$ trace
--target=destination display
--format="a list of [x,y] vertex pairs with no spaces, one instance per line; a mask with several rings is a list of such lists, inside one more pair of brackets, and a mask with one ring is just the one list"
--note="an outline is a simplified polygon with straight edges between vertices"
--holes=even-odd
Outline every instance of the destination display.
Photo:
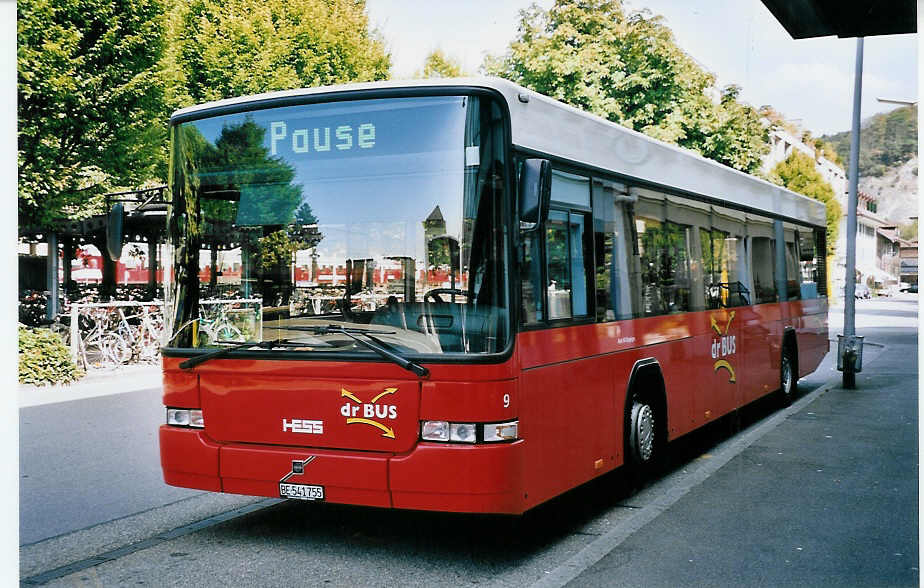
[[[290,140],[290,147],[292,152],[297,154],[306,153],[310,151],[321,152],[331,151],[332,147],[331,141],[332,127],[293,128],[285,121],[271,121],[270,126],[270,155],[276,155],[278,143]],[[355,148],[364,149],[370,149],[375,146],[376,126],[372,123],[362,123],[357,126],[349,125],[341,125],[333,128],[334,142],[333,148],[340,151],[350,150]]]

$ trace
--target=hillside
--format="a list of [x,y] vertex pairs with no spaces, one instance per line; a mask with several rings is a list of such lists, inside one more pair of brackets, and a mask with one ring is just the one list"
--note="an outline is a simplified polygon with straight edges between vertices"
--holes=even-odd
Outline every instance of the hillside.
[[[917,154],[917,106],[906,106],[888,112],[875,115],[863,121],[861,125],[861,138],[859,167],[860,177],[880,177],[887,173],[888,169],[905,163]],[[832,135],[822,136],[823,140],[831,143],[846,166],[849,160],[850,140],[850,130]]]
[[[862,122],[859,167],[859,190],[878,198],[878,214],[887,220],[897,223],[907,222],[910,216],[918,215],[917,106],[906,106],[888,112],[875,115]],[[821,138],[833,146],[842,160],[848,162],[851,132],[846,131]]]
[[918,216],[918,159],[916,155],[898,166],[889,167],[881,176],[860,176],[859,190],[879,198],[877,214],[888,220],[898,223],[907,222],[909,216]]

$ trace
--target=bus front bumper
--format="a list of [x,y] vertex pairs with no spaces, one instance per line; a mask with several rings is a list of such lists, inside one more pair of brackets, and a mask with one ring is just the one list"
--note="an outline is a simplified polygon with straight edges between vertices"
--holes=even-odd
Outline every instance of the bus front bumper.
[[280,483],[323,487],[325,502],[405,509],[508,514],[521,514],[527,507],[522,485],[523,441],[493,445],[463,445],[420,442],[411,452],[401,455],[383,453],[214,442],[201,430],[161,425],[159,433],[164,481],[170,485],[213,491],[259,496],[280,497]]

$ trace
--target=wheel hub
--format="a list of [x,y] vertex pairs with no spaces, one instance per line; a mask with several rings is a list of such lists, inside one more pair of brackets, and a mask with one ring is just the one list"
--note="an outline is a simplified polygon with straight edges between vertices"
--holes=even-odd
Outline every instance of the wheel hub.
[[654,451],[654,415],[650,406],[646,404],[637,404],[633,406],[632,417],[632,426],[633,448],[637,457],[640,462],[646,462],[650,460]]
[[788,358],[784,358],[782,365],[782,370],[781,381],[784,394],[789,395],[792,391],[792,368],[791,363]]

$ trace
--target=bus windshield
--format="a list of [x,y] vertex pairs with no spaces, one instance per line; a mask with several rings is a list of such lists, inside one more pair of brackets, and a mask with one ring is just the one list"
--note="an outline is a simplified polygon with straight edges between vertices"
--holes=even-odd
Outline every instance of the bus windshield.
[[241,350],[301,354],[374,354],[356,338],[369,336],[399,356],[457,353],[488,354],[503,351],[509,338],[507,165],[502,110],[493,100],[476,96],[432,96],[302,104],[224,114],[177,123],[171,129],[171,205],[167,222],[171,251],[166,257],[166,312],[170,337],[167,348],[217,348],[232,345]]

